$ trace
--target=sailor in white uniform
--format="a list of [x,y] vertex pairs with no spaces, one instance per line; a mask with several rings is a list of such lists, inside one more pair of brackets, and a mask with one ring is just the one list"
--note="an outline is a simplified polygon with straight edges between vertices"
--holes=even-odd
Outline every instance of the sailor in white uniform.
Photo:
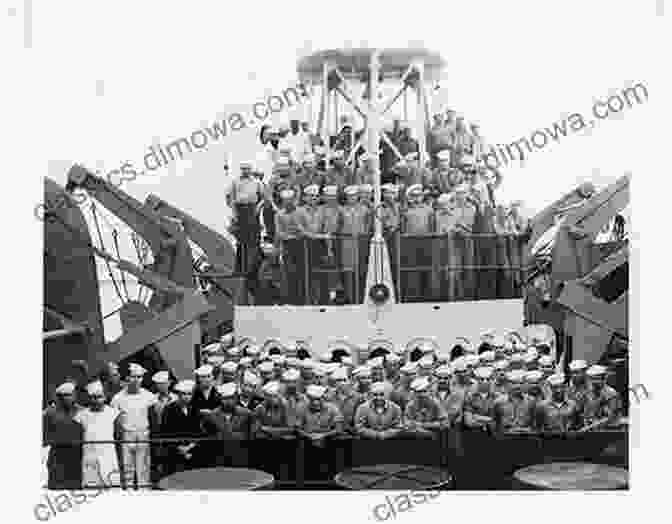
[[[119,468],[115,446],[112,442],[115,437],[115,427],[119,414],[118,410],[105,404],[105,392],[101,381],[90,383],[86,388],[90,401],[90,407],[83,409],[75,416],[75,420],[84,426],[84,440],[82,465],[83,469],[82,483],[83,487],[111,487],[120,485]],[[105,443],[87,443],[96,441],[109,441]]]

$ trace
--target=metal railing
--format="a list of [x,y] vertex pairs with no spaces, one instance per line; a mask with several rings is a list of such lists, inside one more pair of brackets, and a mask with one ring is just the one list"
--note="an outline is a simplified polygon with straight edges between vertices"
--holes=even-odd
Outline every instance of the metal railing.
[[[390,262],[391,276],[399,302],[476,300],[489,299],[522,298],[523,266],[525,241],[523,237],[514,235],[474,234],[467,235],[437,234],[418,236],[402,235],[398,231],[385,236]],[[282,294],[286,302],[299,305],[320,305],[332,303],[330,292],[342,289],[346,303],[362,303],[364,296],[371,235],[333,236],[330,240],[301,238],[284,241]]]

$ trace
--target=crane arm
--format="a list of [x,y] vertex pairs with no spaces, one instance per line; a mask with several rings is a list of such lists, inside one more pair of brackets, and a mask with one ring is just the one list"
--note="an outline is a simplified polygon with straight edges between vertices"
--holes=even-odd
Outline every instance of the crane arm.
[[229,274],[233,273],[235,269],[236,254],[233,245],[224,236],[205,225],[190,215],[152,194],[145,199],[144,207],[159,215],[171,217],[181,221],[188,237],[204,251],[215,272]]
[[94,174],[82,166],[75,164],[69,169],[66,190],[71,191],[78,186],[84,188],[109,211],[126,223],[131,229],[147,241],[154,257],[153,271],[180,286],[187,288],[194,288],[191,251],[185,235],[176,224],[164,219],[144,206],[137,200],[112,184]]

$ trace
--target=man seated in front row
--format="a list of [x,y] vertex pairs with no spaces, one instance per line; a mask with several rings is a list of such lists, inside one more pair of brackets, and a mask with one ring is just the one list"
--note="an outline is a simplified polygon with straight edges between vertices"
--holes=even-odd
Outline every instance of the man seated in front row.
[[355,416],[355,427],[358,434],[363,438],[384,440],[396,437],[401,431],[401,421],[402,417],[401,408],[387,398],[387,388],[385,382],[375,382],[370,389],[370,400],[360,405],[357,410]]
[[438,431],[447,426],[448,420],[448,415],[436,398],[431,395],[429,378],[425,377],[417,377],[410,385],[414,395],[406,407],[404,415],[405,423],[405,431],[414,437],[425,438],[436,438],[438,435]]

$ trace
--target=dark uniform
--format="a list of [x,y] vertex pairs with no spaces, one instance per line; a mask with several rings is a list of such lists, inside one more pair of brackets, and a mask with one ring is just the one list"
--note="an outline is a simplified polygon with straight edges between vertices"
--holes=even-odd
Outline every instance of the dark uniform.
[[82,484],[82,442],[85,428],[73,418],[79,409],[76,408],[69,412],[55,407],[48,407],[43,414],[43,443],[50,446],[47,463],[48,473],[48,489],[79,489]]
[[179,452],[178,446],[183,445],[187,445],[193,442],[192,438],[198,438],[204,436],[201,426],[199,414],[192,404],[183,408],[177,401],[166,406],[163,412],[160,433],[163,438],[184,438],[185,440],[181,442],[173,442],[165,444],[165,459],[163,473],[170,474],[190,468],[194,462],[193,456],[198,454],[199,444],[192,451],[192,456],[190,457]]
[[431,270],[431,240],[422,237],[433,233],[433,211],[429,205],[412,203],[405,211],[402,216],[401,227],[402,236],[400,250],[402,267],[425,266],[425,270],[406,271],[402,273],[402,294],[405,298],[416,299],[427,296]]

